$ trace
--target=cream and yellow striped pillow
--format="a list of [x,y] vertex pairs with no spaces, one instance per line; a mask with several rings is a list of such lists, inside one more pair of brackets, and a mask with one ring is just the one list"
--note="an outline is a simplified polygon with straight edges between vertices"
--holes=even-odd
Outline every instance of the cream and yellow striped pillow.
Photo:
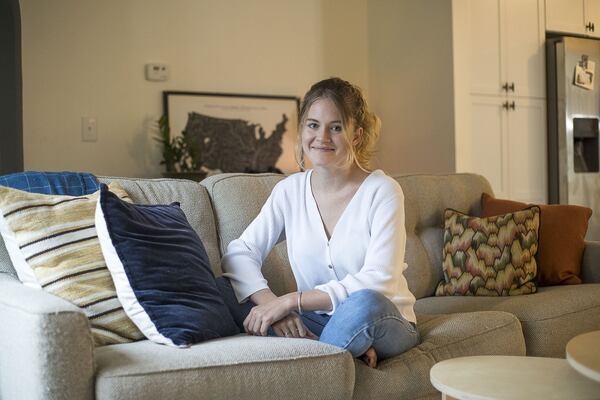
[[[12,261],[19,277],[25,284],[39,288],[67,300],[83,309],[90,321],[95,344],[99,346],[103,345],[129,342],[142,339],[143,335],[126,315],[119,301],[110,273],[106,266],[95,228],[95,210],[99,192],[90,195],[77,197],[31,193],[0,186],[0,230]],[[129,201],[128,195],[117,183],[112,183],[108,188],[122,199]]]

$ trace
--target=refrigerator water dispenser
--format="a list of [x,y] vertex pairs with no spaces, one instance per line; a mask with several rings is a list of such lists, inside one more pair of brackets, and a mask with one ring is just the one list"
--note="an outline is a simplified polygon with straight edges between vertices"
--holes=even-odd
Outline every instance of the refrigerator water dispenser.
[[578,173],[599,172],[599,145],[598,141],[599,133],[599,118],[573,118],[573,150],[574,172]]

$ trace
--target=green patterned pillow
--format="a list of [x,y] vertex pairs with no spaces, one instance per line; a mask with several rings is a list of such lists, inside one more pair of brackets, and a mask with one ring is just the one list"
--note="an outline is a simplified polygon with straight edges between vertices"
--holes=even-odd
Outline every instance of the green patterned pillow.
[[451,209],[445,210],[445,219],[443,259],[444,280],[439,283],[436,292],[436,296],[452,295],[507,296],[535,293],[537,289],[535,281],[537,272],[537,265],[534,257],[538,249],[538,235],[540,220],[540,207],[533,206],[523,210],[502,215],[484,218],[472,217]]
[[[13,264],[21,281],[26,285],[38,288],[65,299],[81,308],[89,319],[95,344],[102,345],[129,342],[143,338],[142,334],[125,313],[119,300],[110,274],[105,263],[95,228],[95,212],[99,191],[90,195],[75,197],[71,196],[38,194],[0,186],[0,230]],[[120,197],[129,201],[128,195],[119,185],[112,183],[108,188]]]

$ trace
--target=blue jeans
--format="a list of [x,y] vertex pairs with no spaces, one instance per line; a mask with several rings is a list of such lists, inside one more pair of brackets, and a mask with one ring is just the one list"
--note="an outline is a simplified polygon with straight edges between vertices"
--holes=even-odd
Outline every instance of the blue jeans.
[[[359,357],[371,347],[375,349],[379,360],[393,357],[406,351],[418,344],[419,336],[415,325],[402,317],[393,303],[383,295],[373,290],[365,289],[353,293],[344,301],[340,304],[332,316],[310,312],[306,312],[301,315],[302,320],[308,329],[318,336],[320,341],[348,350],[355,357]],[[241,332],[244,332],[243,322],[255,304],[250,301],[243,304],[239,304],[229,280],[220,276],[217,280],[217,285],[225,302]],[[271,327],[268,332],[268,336],[276,336]]]

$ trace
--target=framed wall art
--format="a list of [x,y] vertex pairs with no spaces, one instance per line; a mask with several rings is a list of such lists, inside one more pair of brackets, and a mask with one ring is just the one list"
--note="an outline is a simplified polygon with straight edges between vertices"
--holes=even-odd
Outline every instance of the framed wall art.
[[165,91],[163,95],[163,105],[171,136],[181,135],[184,131],[186,139],[190,144],[195,163],[199,170],[207,173],[230,172],[248,172],[252,173],[269,172],[291,173],[299,170],[294,157],[297,134],[299,98],[291,96],[281,96]]

